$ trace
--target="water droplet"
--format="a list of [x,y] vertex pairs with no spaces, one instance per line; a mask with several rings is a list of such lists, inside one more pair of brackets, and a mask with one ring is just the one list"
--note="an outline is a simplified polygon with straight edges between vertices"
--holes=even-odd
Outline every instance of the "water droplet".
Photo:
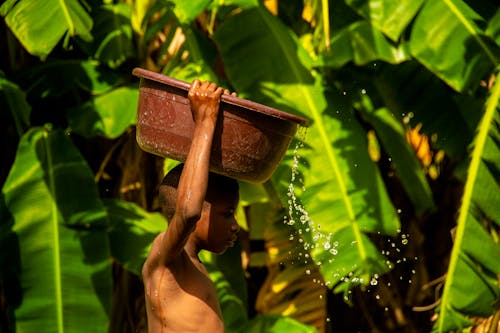
[[374,277],[373,277],[370,282],[370,285],[374,286],[378,284],[378,280]]
[[408,239],[402,239],[401,243],[404,245],[407,245],[408,243]]
[[361,91],[361,95],[362,93],[363,95],[367,93],[366,89],[362,89]]

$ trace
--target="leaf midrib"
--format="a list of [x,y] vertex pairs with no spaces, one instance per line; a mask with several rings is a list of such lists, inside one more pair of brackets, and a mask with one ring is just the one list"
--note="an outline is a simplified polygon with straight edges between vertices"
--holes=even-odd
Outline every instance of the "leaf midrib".
[[[52,195],[51,209],[52,217],[51,221],[53,233],[53,258],[54,264],[53,269],[56,310],[57,332],[60,333],[64,332],[63,323],[62,298],[62,292],[61,269],[60,271],[61,263],[59,241],[59,233],[58,212],[55,194],[56,192],[55,177],[53,172],[48,172],[49,186],[49,191]],[[53,170],[54,166],[50,147],[48,143],[49,139],[48,140],[49,133],[44,130],[43,141],[47,159],[47,167],[49,171]]]
[[[334,153],[327,136],[326,131],[323,125],[321,116],[306,88],[302,85],[297,85],[300,89],[313,116],[314,122],[318,129],[322,143],[325,148],[329,161],[333,168],[336,180],[340,190],[343,202],[349,217],[354,233],[357,242],[356,243],[362,262],[366,260],[367,255],[363,243],[363,241],[359,227],[355,222],[355,216],[353,208],[348,196],[345,183],[343,181],[342,175],[339,169],[335,154]],[[260,11],[259,11],[265,23],[275,38],[282,50],[286,50],[281,39],[275,31],[265,15]],[[283,52],[290,66],[295,77],[296,77],[300,83],[302,80],[297,68],[291,60],[288,52]]]
[[457,221],[457,229],[447,274],[447,278],[441,298],[441,303],[444,307],[441,312],[438,318],[438,331],[442,332],[445,325],[445,309],[450,301],[450,292],[464,238],[465,234],[465,228],[470,207],[476,179],[479,169],[481,158],[488,135],[490,126],[500,99],[500,72],[496,77],[495,83],[491,91],[491,94],[487,102],[485,112],[478,128],[478,133],[475,140],[474,149],[473,149],[466,182],[462,199],[462,203]]
[[64,15],[65,19],[68,24],[68,29],[71,35],[75,34],[74,33],[74,25],[70,14],[65,0],[59,0],[59,3]]

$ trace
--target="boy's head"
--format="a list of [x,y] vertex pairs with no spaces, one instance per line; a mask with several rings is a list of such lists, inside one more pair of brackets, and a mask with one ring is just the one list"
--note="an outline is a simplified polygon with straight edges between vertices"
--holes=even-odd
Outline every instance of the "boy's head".
[[[222,175],[210,172],[209,176],[207,189],[201,217],[192,235],[196,237],[196,241],[200,242],[200,247],[218,253],[222,252],[234,242],[235,236],[239,229],[234,215],[239,199],[239,186],[236,180]],[[184,164],[180,164],[167,173],[162,182],[159,188],[159,196],[160,202],[164,216],[170,221],[174,215],[176,206],[177,194],[177,188]]]

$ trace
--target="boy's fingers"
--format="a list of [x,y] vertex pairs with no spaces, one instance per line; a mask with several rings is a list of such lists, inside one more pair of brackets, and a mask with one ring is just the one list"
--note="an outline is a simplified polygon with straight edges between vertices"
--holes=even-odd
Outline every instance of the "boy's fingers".
[[216,83],[212,82],[210,84],[209,82],[208,90],[211,91],[216,91],[217,87],[218,88]]
[[206,82],[201,83],[201,85],[200,89],[204,90],[208,90],[206,89],[210,87],[209,86],[211,83],[208,81],[204,81]]
[[232,92],[231,95],[232,96],[237,97],[237,93],[236,92]]
[[201,82],[197,79],[196,79],[192,82],[191,89],[192,90],[196,89],[200,86]]
[[224,90],[222,87],[218,87],[215,91],[214,93],[219,96],[221,96],[223,94]]
[[230,91],[228,89],[224,89],[224,94],[226,95],[230,95]]

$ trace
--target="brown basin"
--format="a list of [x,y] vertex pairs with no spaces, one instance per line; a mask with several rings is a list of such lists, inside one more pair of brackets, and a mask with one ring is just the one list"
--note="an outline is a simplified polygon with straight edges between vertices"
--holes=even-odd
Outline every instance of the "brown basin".
[[[212,171],[237,179],[258,183],[268,180],[282,159],[299,125],[306,125],[307,121],[303,118],[254,102],[233,96],[223,95],[221,99],[221,107],[213,141],[210,167]],[[132,73],[140,78],[140,89],[137,118],[137,142],[142,149],[150,153],[184,162],[190,146],[194,125],[190,109],[190,103],[187,96],[191,84],[140,68],[135,68]]]

